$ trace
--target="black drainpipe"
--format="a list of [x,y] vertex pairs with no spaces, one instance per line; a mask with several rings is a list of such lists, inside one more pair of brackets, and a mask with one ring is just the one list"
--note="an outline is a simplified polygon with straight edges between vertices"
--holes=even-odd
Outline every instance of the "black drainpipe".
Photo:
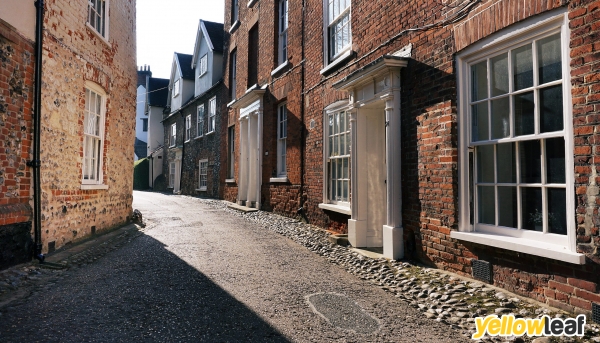
[[40,156],[41,124],[40,126],[41,114],[41,98],[42,76],[42,58],[43,36],[44,0],[38,0],[35,2],[36,10],[36,42],[34,78],[34,129],[33,138],[34,142],[33,149],[33,159],[28,165],[33,168],[34,199],[34,257],[42,263],[44,262],[44,256],[42,253],[41,230],[41,184],[40,169],[41,165]]
[[308,224],[308,220],[304,206],[304,194],[305,190],[304,188],[306,172],[305,171],[305,159],[306,141],[305,137],[306,135],[305,112],[305,95],[304,91],[305,77],[305,37],[305,13],[306,1],[302,0],[302,13],[301,36],[301,90],[301,130],[301,174],[300,203],[300,207],[298,210],[299,213],[305,220]]
[[180,166],[180,188],[179,193],[181,194],[182,193],[182,189],[183,173],[184,167],[185,147],[185,139],[186,129],[185,116],[182,110],[180,112],[181,117],[183,120],[183,135],[182,154]]

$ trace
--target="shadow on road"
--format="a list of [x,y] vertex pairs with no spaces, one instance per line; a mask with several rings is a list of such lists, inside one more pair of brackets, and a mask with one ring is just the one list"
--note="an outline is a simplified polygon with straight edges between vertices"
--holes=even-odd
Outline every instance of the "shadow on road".
[[29,298],[8,308],[0,309],[0,342],[40,341],[45,342],[261,342],[288,342],[285,337],[256,314],[204,275],[167,250],[164,244],[147,235],[143,235],[121,248],[84,267],[70,270],[65,278],[43,290],[38,290]]

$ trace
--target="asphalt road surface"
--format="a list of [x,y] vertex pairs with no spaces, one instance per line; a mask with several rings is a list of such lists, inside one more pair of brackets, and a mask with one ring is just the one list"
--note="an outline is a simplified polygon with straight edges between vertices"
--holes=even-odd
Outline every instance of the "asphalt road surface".
[[0,312],[0,342],[464,342],[469,342],[447,325],[424,317],[422,313],[375,286],[354,276],[290,240],[220,209],[216,209],[195,198],[146,192],[134,192],[134,207],[142,212],[149,225],[143,234],[122,247],[85,266],[68,270],[63,278]]

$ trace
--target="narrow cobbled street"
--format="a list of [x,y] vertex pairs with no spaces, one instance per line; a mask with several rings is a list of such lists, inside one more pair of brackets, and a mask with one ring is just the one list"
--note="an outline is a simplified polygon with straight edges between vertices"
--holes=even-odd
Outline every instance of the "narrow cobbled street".
[[[449,325],[427,318],[406,302],[372,284],[353,275],[295,242],[266,228],[259,223],[246,220],[216,202],[187,197],[145,192],[134,192],[134,207],[143,213],[147,226],[141,233],[122,246],[96,259],[78,260],[43,287],[38,287],[25,299],[14,301],[0,309],[0,342],[278,342],[457,342],[469,341]],[[272,222],[267,225],[294,226],[296,221],[272,215],[280,224]]]

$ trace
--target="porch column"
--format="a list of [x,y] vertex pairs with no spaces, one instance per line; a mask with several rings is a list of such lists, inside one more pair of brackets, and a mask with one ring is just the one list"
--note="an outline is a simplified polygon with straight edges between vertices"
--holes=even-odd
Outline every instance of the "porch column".
[[[351,177],[350,181],[351,213],[351,219],[348,220],[348,238],[353,247],[367,247],[367,223],[364,214],[366,207],[360,207],[361,203],[367,199],[360,199],[367,196],[360,193],[359,179],[360,175],[359,170],[360,167],[358,149],[359,144],[358,109],[354,108],[349,110],[350,122],[350,130],[351,138],[350,157]],[[360,137],[364,140],[366,138]]]
[[392,91],[389,97],[385,98],[386,132],[386,145],[387,179],[386,183],[387,189],[387,224],[383,226],[383,252],[385,257],[396,260],[404,258],[402,215],[401,161],[401,127],[400,104],[400,73],[395,71],[392,75]]
[[257,143],[258,139],[257,130],[257,120],[256,113],[253,112],[248,114],[248,126],[249,128],[247,132],[248,146],[248,172],[245,176],[248,178],[247,199],[246,207],[256,207],[256,186],[257,182],[256,177],[257,177],[256,173],[257,159]]
[[239,161],[240,165],[239,164],[238,205],[244,205],[247,199],[248,179],[248,118],[247,116],[239,119],[240,127],[239,133],[240,135]]
[[263,110],[262,101],[261,99],[259,108],[256,115],[256,122],[257,126],[256,137],[257,142],[256,147],[257,158],[256,159],[256,174],[255,178],[256,182],[255,197],[255,208],[261,209],[261,200],[262,172],[263,148]]

